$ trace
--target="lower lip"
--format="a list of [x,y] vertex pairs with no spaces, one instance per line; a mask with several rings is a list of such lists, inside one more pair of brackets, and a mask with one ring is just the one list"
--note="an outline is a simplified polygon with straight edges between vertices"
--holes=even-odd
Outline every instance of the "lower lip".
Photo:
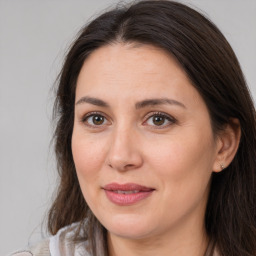
[[122,206],[132,205],[142,200],[147,198],[152,194],[153,190],[151,191],[147,191],[130,194],[119,194],[113,191],[105,190],[106,195],[109,200],[115,204]]

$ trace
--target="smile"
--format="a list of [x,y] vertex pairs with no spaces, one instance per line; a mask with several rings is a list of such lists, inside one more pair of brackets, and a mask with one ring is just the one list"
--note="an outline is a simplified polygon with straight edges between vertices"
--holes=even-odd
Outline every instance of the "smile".
[[103,188],[107,197],[111,202],[120,206],[125,206],[132,205],[142,200],[147,198],[152,194],[155,189],[147,187],[132,183],[122,184],[112,183],[107,185]]
[[131,194],[137,193],[141,192],[138,190],[128,191],[124,191],[118,190],[113,192],[116,192],[114,193],[123,194]]

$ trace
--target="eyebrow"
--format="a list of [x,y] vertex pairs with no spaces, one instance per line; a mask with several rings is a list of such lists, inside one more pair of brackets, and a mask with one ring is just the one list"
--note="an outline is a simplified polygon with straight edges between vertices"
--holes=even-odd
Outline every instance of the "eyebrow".
[[181,107],[186,108],[184,104],[178,101],[172,99],[166,98],[157,98],[155,99],[147,99],[136,103],[135,106],[136,109],[140,109],[148,106],[165,105],[169,104],[170,105],[177,105]]
[[[176,105],[181,107],[186,108],[184,104],[178,101],[172,99],[166,98],[154,98],[152,99],[147,99],[136,103],[135,106],[136,109],[140,109],[149,106],[167,105]],[[86,96],[84,97],[83,97],[76,102],[76,106],[77,105],[84,103],[87,103],[101,107],[104,107],[109,108],[110,106],[109,104],[102,100],[97,98]]]
[[76,105],[78,105],[83,103],[87,103],[98,106],[102,107],[106,107],[108,108],[110,107],[109,104],[102,100],[95,98],[87,96],[83,97],[76,102]]

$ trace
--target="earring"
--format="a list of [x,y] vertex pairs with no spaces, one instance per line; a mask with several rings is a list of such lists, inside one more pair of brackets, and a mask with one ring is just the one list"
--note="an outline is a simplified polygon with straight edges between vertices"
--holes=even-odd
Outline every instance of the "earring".
[[221,170],[224,170],[225,167],[223,163],[220,164]]

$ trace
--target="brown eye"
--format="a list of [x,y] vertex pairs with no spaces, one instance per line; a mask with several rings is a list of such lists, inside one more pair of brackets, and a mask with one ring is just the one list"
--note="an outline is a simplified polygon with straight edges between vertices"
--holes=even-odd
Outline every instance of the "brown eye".
[[166,118],[161,116],[154,116],[152,121],[155,125],[160,126],[160,125],[164,124]]
[[93,124],[98,125],[100,125],[104,123],[104,117],[99,115],[94,115],[92,118],[92,120]]
[[85,125],[90,126],[92,127],[105,125],[107,122],[106,118],[103,115],[95,113],[96,114],[91,114],[86,116],[82,121]]
[[152,127],[159,128],[157,129],[165,128],[175,123],[176,123],[176,119],[164,113],[158,112],[160,113],[155,113],[151,114],[148,118],[144,123],[145,124]]

